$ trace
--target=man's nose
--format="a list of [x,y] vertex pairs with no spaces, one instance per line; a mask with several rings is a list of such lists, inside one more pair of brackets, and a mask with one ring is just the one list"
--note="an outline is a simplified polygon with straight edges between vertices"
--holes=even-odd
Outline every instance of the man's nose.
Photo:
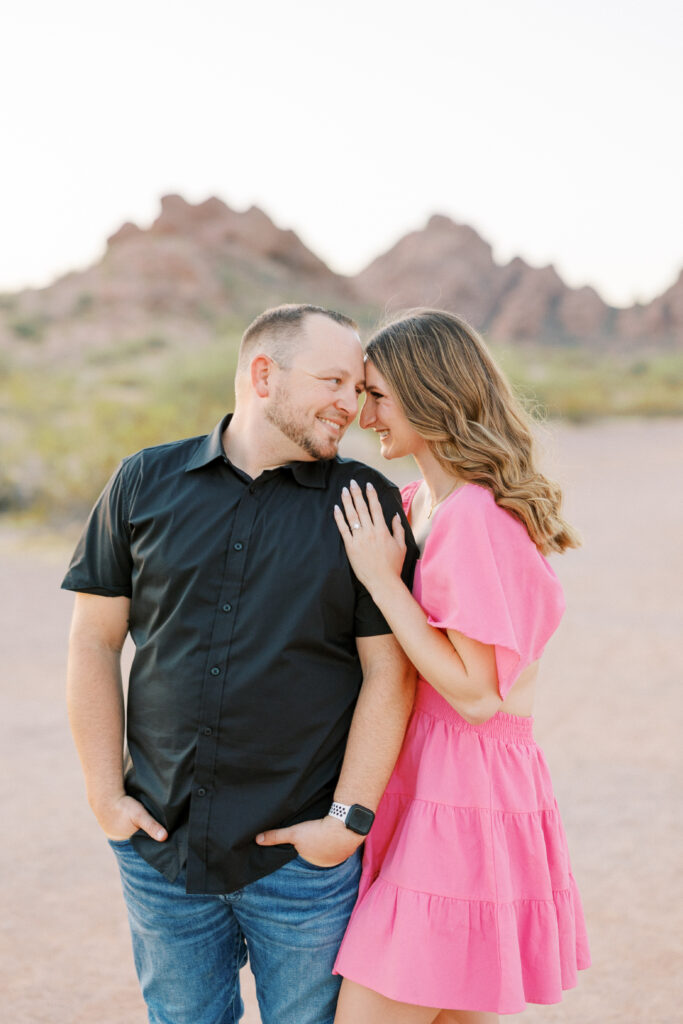
[[353,418],[356,416],[358,409],[358,402],[359,396],[353,383],[346,386],[339,395],[335,405]]
[[364,403],[360,414],[359,423],[362,428],[366,429],[371,426],[375,419],[374,404],[372,396],[366,393]]

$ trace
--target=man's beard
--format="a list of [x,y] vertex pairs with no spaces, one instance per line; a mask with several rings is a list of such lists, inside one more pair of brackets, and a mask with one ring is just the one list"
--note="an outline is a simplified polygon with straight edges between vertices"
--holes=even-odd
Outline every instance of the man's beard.
[[326,446],[320,441],[298,421],[287,400],[279,390],[273,397],[273,401],[266,409],[265,413],[266,419],[276,427],[287,438],[316,460],[328,460],[334,458],[337,452],[337,445],[332,437]]

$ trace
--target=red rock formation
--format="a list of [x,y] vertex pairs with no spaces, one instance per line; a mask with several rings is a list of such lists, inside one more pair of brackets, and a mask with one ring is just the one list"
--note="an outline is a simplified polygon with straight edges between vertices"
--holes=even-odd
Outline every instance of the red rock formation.
[[162,197],[160,215],[146,232],[127,224],[110,239],[102,267],[118,295],[107,289],[108,302],[123,300],[122,290],[126,292],[128,300],[147,309],[174,314],[208,310],[220,311],[237,303],[249,292],[269,287],[276,293],[265,302],[275,303],[303,286],[316,290],[321,286],[346,297],[349,292],[345,280],[336,275],[304,245],[293,231],[279,229],[264,212],[254,206],[243,212],[235,211],[214,196],[195,206],[176,194]]
[[565,289],[560,301],[558,312],[558,320],[564,327],[569,335],[576,338],[599,337],[609,332],[614,311],[609,308],[592,287],[585,286],[577,289]]
[[616,327],[618,333],[626,338],[657,342],[660,338],[670,342],[683,341],[683,270],[675,283],[661,295],[647,305],[637,305],[619,312]]
[[390,250],[375,260],[354,279],[354,285],[365,300],[389,310],[414,306],[433,306],[456,310],[474,323],[480,324],[487,319],[491,305],[497,299],[500,289],[496,265],[493,260],[491,247],[470,227],[456,224],[445,216],[436,215],[431,217],[425,229],[407,234]]
[[112,235],[107,240],[107,246],[110,247],[126,241],[132,238],[137,238],[143,233],[141,228],[132,222],[127,221]]
[[214,196],[194,206],[178,195],[163,196],[160,214],[148,230],[127,222],[109,238],[103,259],[86,270],[68,274],[48,287],[5,296],[0,315],[0,344],[34,353],[74,354],[88,345],[106,346],[121,339],[153,333],[185,339],[211,338],[224,317],[249,318],[264,308],[285,301],[312,301],[345,309],[360,316],[422,305],[442,307],[458,312],[494,340],[549,343],[573,341],[598,345],[683,343],[683,272],[672,287],[648,305],[619,310],[606,305],[592,287],[573,289],[566,286],[553,267],[533,268],[518,257],[501,266],[494,261],[491,246],[472,228],[434,214],[423,229],[409,233],[353,279],[334,274],[292,231],[279,229],[259,207],[237,212]]
[[149,230],[149,236],[172,235],[195,239],[208,248],[215,249],[227,243],[237,243],[246,250],[262,258],[275,260],[298,271],[326,277],[336,277],[318,257],[307,248],[293,231],[279,229],[263,211],[254,206],[243,212],[233,210],[214,196],[197,205],[189,204],[179,195],[162,196],[160,215]]
[[[28,289],[11,297],[11,315],[0,314],[0,345],[19,346],[26,359],[48,354],[77,358],[84,347],[111,345],[125,338],[138,338],[153,334],[198,341],[213,337],[222,318],[238,316],[246,322],[265,307],[288,301],[311,301],[347,309],[355,300],[348,279],[335,274],[289,230],[281,230],[256,206],[239,213],[214,197],[194,206],[176,194],[163,197],[160,214],[148,230],[127,222],[109,238],[103,258],[85,271],[69,273],[44,289]],[[40,345],[27,346],[26,338],[40,341]]]
[[563,340],[573,338],[600,338],[607,329],[612,315],[610,309],[591,288],[571,289],[565,285],[553,267],[533,268],[517,257],[504,267],[495,263],[490,246],[470,227],[458,224],[443,216],[433,216],[424,229],[407,234],[389,251],[376,259],[354,279],[355,285],[366,300],[390,310],[422,305],[443,307],[461,314],[478,328],[501,340]]

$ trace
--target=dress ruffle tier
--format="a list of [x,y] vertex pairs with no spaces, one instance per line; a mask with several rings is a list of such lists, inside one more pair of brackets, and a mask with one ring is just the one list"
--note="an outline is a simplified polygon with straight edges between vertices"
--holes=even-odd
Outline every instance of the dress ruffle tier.
[[401,755],[380,806],[366,848],[359,898],[337,960],[335,971],[392,999],[435,1008],[517,1013],[528,1003],[560,1002],[563,991],[576,985],[577,970],[589,966],[590,961],[581,904],[571,872],[566,841],[545,760],[532,735],[532,720],[499,713],[481,726],[469,725],[422,679]]

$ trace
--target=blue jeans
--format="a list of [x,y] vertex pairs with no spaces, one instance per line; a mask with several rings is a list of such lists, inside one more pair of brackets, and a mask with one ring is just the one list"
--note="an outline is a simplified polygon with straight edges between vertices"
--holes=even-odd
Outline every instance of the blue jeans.
[[118,861],[132,935],[135,964],[151,1024],[237,1024],[243,1012],[239,983],[239,969],[250,959],[263,1024],[332,1024],[341,978],[330,973],[357,894],[360,871],[360,850],[337,868],[317,868],[298,857],[280,869],[228,895],[187,895],[184,872],[172,883],[140,857],[127,841],[109,841]]

